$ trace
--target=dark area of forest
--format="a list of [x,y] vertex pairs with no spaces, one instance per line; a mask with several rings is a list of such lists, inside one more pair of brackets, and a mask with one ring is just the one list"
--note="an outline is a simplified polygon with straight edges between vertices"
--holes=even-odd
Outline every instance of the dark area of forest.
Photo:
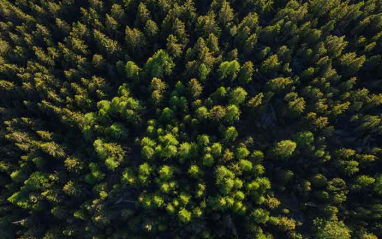
[[373,239],[382,238],[382,0],[374,0],[146,0],[0,0],[0,239],[213,239]]

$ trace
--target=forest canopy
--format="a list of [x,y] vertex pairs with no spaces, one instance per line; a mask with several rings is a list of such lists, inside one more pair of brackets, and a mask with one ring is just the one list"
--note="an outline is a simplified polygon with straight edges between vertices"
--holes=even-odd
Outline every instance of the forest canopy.
[[0,239],[7,239],[150,239],[220,239],[248,238],[259,239],[382,239],[382,1],[374,0],[149,0],[0,0]]

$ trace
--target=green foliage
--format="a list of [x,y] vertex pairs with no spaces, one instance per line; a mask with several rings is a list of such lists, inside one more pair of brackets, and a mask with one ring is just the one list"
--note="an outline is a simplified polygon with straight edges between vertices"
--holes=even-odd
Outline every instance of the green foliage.
[[145,65],[145,69],[150,77],[154,77],[161,78],[165,76],[167,76],[171,74],[173,69],[175,65],[171,57],[163,50],[158,50],[153,56],[148,59]]
[[197,119],[202,120],[207,119],[209,114],[208,109],[206,107],[202,106],[203,107],[199,107],[195,112],[196,116]]
[[234,129],[236,128],[232,126],[228,128],[227,128],[224,133],[224,139],[227,141],[233,141],[238,137],[238,133],[236,129]]
[[250,153],[248,149],[244,146],[237,148],[235,154],[236,158],[239,159],[243,159],[249,156]]
[[360,175],[362,176],[358,176],[358,178],[357,178],[354,186],[356,190],[364,190],[368,188],[369,187],[373,186],[374,182],[375,182],[375,178],[371,177],[367,175]]
[[111,170],[115,170],[120,164],[125,155],[125,153],[119,145],[112,143],[105,143],[100,139],[98,139],[94,141],[94,147],[100,159],[104,160],[104,162],[107,168]]
[[171,109],[167,107],[164,109],[163,110],[160,116],[160,120],[165,121],[163,122],[171,121],[173,119],[174,115],[173,109],[172,111]]
[[191,166],[188,171],[188,175],[189,173],[191,177],[197,178],[201,176],[202,174],[202,172],[200,168],[196,165],[191,165]]
[[253,167],[251,162],[247,160],[243,160],[245,159],[241,160],[240,159],[239,165],[242,171],[248,172],[252,170],[252,166]]
[[284,140],[277,143],[276,144],[273,150],[274,153],[276,157],[278,157],[281,159],[287,159],[290,157],[291,157],[297,146],[298,145],[294,142],[290,140]]
[[248,106],[252,107],[250,108],[255,108],[261,105],[262,103],[262,102],[264,95],[263,93],[259,93],[248,101]]
[[359,69],[361,68],[364,63],[367,57],[363,56],[357,58],[357,54],[353,52],[350,53],[344,54],[340,59],[341,67],[342,65],[344,74],[352,76],[350,75],[352,75],[356,74]]
[[296,138],[296,142],[299,147],[306,147],[311,146],[314,141],[314,136],[312,132],[308,131],[303,131],[298,133]]
[[254,72],[253,63],[250,61],[246,62],[245,63],[241,68],[238,77],[238,79],[241,83],[246,84],[250,83],[252,80],[253,74]]
[[112,137],[118,140],[119,139],[126,139],[128,135],[128,132],[124,125],[120,123],[113,123],[109,128],[109,133],[111,136]]
[[202,164],[207,167],[211,167],[213,165],[214,161],[214,160],[211,154],[205,154],[202,158]]
[[266,74],[276,73],[280,68],[280,64],[278,60],[278,56],[276,55],[272,55],[263,62],[261,68],[262,72]]
[[225,79],[227,78],[231,80],[235,80],[238,74],[240,68],[240,64],[235,60],[231,61],[226,61],[220,64],[218,71],[219,79]]
[[382,195],[382,176],[380,173],[376,178],[375,183],[374,190],[380,195]]
[[351,237],[350,230],[345,226],[344,222],[333,219],[329,221],[328,221],[318,218],[314,220],[314,222],[317,231],[316,236],[319,239],[337,239],[335,238],[342,239],[350,239]]
[[190,93],[192,97],[197,98],[201,95],[203,88],[201,84],[194,78],[190,80],[188,84],[188,88]]
[[190,212],[183,208],[183,209],[180,210],[178,216],[179,216],[179,220],[184,223],[187,223],[191,221],[191,212]]
[[180,144],[179,150],[178,152],[181,162],[185,162],[184,161],[191,158],[192,156],[192,145],[189,143],[185,142],[185,143]]
[[293,85],[293,81],[289,78],[277,77],[279,78],[275,78],[269,81],[268,84],[267,84],[270,90],[275,92],[277,93],[286,90],[292,83]]
[[162,166],[159,171],[159,178],[163,180],[167,180],[171,178],[173,175],[174,171],[170,166],[164,165],[166,166]]
[[150,85],[151,95],[152,101],[153,99],[154,104],[158,104],[163,100],[165,91],[167,87],[166,83],[161,80],[157,78],[153,78]]
[[218,105],[216,105],[209,111],[209,115],[210,119],[217,121],[221,121],[225,116],[226,118],[226,113],[227,113],[226,109],[222,106]]
[[248,93],[242,88],[240,87],[238,87],[231,92],[229,102],[231,104],[238,105],[242,104],[245,100]]
[[126,64],[125,68],[126,74],[127,77],[133,79],[137,79],[139,76],[140,68],[132,61],[128,61]]
[[175,238],[280,238],[291,239],[314,238],[345,238],[374,239],[382,237],[382,178],[381,174],[382,140],[381,95],[382,57],[382,6],[379,0],[349,1],[340,0],[284,1],[263,0],[165,1],[100,0],[78,1],[19,1],[1,0],[0,5],[0,121],[0,238],[41,239],[72,238],[96,239]]
[[241,113],[239,109],[236,105],[229,105],[226,110],[225,119],[226,119],[228,123],[232,124],[240,119],[240,113]]
[[219,187],[219,189],[223,194],[227,194],[233,189],[234,185],[234,173],[229,170],[225,167],[223,166],[219,166],[216,170],[215,175],[216,173],[216,183]]

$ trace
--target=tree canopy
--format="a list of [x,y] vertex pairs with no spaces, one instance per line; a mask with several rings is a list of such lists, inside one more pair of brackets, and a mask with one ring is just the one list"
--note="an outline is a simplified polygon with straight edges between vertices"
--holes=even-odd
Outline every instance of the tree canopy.
[[371,239],[382,238],[382,0],[349,1],[343,0],[207,0],[140,0],[0,0],[0,239],[154,239],[230,239],[238,238],[277,239]]

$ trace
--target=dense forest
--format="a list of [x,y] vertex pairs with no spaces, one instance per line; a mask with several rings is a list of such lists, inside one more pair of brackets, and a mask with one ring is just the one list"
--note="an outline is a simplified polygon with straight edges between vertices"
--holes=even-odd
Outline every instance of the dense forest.
[[0,239],[7,239],[188,239],[236,238],[247,239],[382,239],[382,0],[122,0],[0,0]]

